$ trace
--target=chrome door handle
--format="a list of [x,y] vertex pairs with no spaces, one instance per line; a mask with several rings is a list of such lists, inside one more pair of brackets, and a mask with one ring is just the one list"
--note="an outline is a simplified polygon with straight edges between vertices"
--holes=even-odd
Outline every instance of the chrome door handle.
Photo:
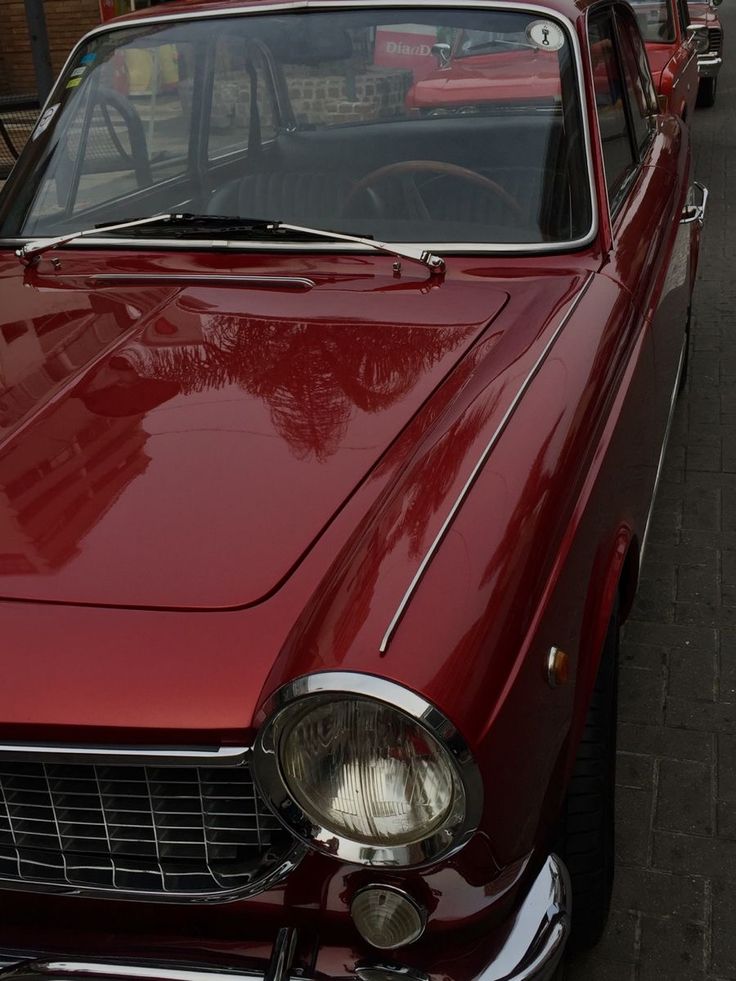
[[[707,188],[701,183],[697,181],[693,181],[688,197],[688,202],[683,209],[680,224],[689,224],[697,221],[702,225],[704,222],[709,192]],[[701,201],[700,206],[690,202],[692,192],[695,187],[701,192]]]

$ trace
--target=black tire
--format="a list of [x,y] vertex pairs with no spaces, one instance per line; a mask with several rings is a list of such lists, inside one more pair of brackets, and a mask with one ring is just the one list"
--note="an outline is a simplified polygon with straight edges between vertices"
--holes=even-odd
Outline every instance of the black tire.
[[691,317],[692,309],[689,304],[687,312],[687,317],[685,329],[684,351],[678,386],[678,395],[682,393],[686,387],[689,359],[689,354],[691,339]]
[[572,926],[569,948],[571,952],[588,949],[597,943],[603,932],[609,911],[614,871],[614,818],[619,621],[617,608],[613,613],[608,629],[586,722],[563,812],[560,850],[569,870],[572,886]]
[[699,83],[697,98],[697,106],[702,107],[712,107],[716,101],[717,83],[717,78],[709,77],[711,78],[702,78]]

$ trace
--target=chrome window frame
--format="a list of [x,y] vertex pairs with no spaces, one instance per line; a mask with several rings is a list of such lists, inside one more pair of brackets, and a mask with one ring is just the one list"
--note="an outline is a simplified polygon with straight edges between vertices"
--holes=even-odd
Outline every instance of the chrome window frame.
[[[611,230],[615,237],[615,226],[625,203],[644,166],[644,159],[651,149],[656,138],[657,130],[656,125],[652,127],[649,139],[640,147],[636,147],[633,131],[629,115],[631,111],[625,82],[622,89],[624,94],[626,123],[630,144],[635,153],[635,162],[612,198],[605,173],[605,163],[599,121],[596,117],[596,124],[600,154],[604,167],[604,183]],[[588,40],[590,20],[602,13],[609,12],[613,29],[614,51],[617,62],[621,68],[620,40],[617,16],[619,11],[623,9],[625,17],[633,14],[633,8],[624,0],[601,0],[586,10],[585,30]],[[590,44],[587,43],[588,68],[592,79],[594,72]],[[625,77],[622,70],[622,82]],[[642,44],[647,44],[642,37]],[[655,120],[659,113],[654,113]],[[597,106],[595,112],[597,118]]]
[[[539,15],[554,21],[562,27],[572,48],[587,170],[591,217],[590,230],[581,238],[549,243],[465,243],[434,241],[421,243],[426,249],[443,254],[493,255],[498,254],[529,255],[551,254],[577,251],[592,243],[598,234],[599,217],[582,51],[574,23],[562,13],[543,5],[514,2],[504,3],[497,0],[377,0],[370,9],[435,9],[508,10]],[[289,12],[333,12],[337,10],[366,9],[366,0],[287,0],[283,3],[253,4],[203,12],[181,12],[126,19],[100,26],[87,33],[73,49],[40,113],[39,118],[62,89],[61,83],[80,49],[93,37],[117,31],[162,24]],[[104,238],[85,239],[85,247],[124,249],[183,249],[187,251],[216,248],[244,252],[367,252],[363,247],[333,242],[282,243],[196,239],[185,240]],[[0,238],[0,246],[17,246],[39,235]],[[412,247],[417,242],[390,242],[398,248]],[[66,248],[79,247],[71,243]]]
[[[483,781],[477,764],[466,742],[453,724],[437,707],[415,692],[401,685],[378,676],[348,671],[328,671],[302,676],[287,683],[269,696],[258,713],[259,730],[253,749],[252,774],[262,798],[285,827],[311,849],[339,860],[373,867],[414,868],[443,861],[461,849],[475,833],[481,821],[484,803]],[[379,846],[365,844],[339,835],[317,823],[306,814],[289,789],[283,775],[279,758],[279,747],[273,738],[278,722],[300,702],[312,699],[317,703],[340,695],[381,702],[395,709],[424,728],[447,753],[464,794],[464,813],[454,824],[440,828],[422,840],[406,844]]]

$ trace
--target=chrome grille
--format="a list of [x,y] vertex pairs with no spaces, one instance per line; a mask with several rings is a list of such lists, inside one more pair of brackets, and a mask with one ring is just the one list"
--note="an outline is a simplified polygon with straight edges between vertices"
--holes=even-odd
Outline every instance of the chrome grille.
[[719,28],[709,28],[708,33],[709,51],[712,52],[720,53],[722,42],[722,30]]
[[248,765],[205,767],[9,761],[0,759],[0,879],[22,883],[152,894],[152,898],[211,895],[251,887],[277,869],[293,846],[293,840],[258,797]]

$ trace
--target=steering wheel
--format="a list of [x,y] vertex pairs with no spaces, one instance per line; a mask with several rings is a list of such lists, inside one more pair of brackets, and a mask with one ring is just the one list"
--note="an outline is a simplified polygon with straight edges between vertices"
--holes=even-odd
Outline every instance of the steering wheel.
[[[494,180],[467,168],[451,163],[432,160],[408,160],[385,165],[370,172],[353,186],[343,205],[343,213],[347,212],[360,194],[367,191],[374,206],[385,211],[385,203],[373,186],[385,181],[403,177],[412,177],[418,174],[429,174],[454,177],[475,185],[485,191],[490,191],[520,220],[524,220],[524,213],[519,202]],[[431,220],[431,215],[413,179],[402,189],[408,194],[419,217],[425,220]]]

